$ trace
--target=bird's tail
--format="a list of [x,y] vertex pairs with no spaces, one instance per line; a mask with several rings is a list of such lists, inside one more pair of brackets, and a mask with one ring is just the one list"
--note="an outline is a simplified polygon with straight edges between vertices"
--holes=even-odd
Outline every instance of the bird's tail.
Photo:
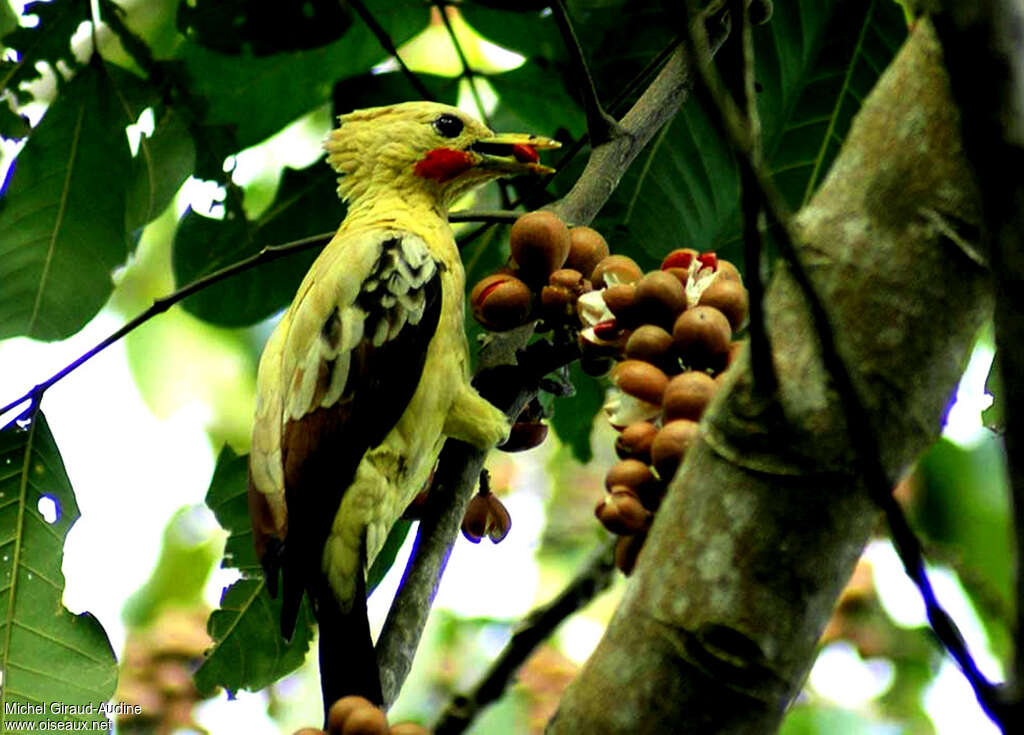
[[349,610],[344,610],[323,576],[316,591],[317,615],[319,627],[319,660],[326,730],[327,713],[334,702],[344,696],[359,695],[378,705],[383,705],[379,671],[367,616],[365,579],[360,569],[356,576],[356,589]]

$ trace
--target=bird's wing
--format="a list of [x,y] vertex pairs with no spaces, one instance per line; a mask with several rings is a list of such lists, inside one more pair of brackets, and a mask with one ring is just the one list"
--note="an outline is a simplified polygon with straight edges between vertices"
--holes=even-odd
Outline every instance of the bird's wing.
[[328,246],[309,273],[284,320],[280,344],[273,341],[266,348],[278,350],[278,381],[281,405],[268,407],[280,416],[280,474],[287,511],[287,533],[282,554],[268,566],[268,578],[276,575],[275,564],[283,566],[284,600],[281,629],[289,637],[303,592],[313,586],[320,574],[323,548],[340,503],[365,452],[381,443],[401,416],[419,384],[428,346],[435,332],[441,309],[441,265],[431,256],[424,240],[415,234],[394,230],[353,232]]

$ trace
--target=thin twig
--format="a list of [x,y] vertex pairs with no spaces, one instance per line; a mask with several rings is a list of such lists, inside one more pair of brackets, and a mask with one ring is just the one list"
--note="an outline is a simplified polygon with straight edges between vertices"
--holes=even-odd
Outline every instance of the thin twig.
[[[314,235],[279,245],[267,246],[248,258],[230,265],[194,281],[169,295],[156,299],[150,307],[102,340],[86,352],[17,399],[0,408],[0,417],[29,400],[38,405],[46,390],[132,331],[156,315],[162,313],[189,296],[225,279],[264,264],[301,252],[323,246],[335,233],[331,232]],[[3,428],[11,426],[9,421]]]
[[556,0],[552,4],[551,9],[569,55],[571,64],[583,99],[589,137],[595,146],[603,144],[622,132],[617,122],[603,108],[597,93],[593,77],[589,69],[586,59],[567,10],[564,0]]
[[[780,252],[805,298],[821,349],[822,361],[832,380],[840,401],[860,475],[870,495],[885,514],[894,546],[908,575],[917,587],[925,605],[928,619],[936,636],[961,669],[986,713],[996,722],[1000,722],[1001,704],[997,688],[981,673],[956,624],[937,600],[926,571],[921,545],[891,491],[893,485],[883,466],[877,438],[867,410],[860,398],[851,374],[840,354],[827,311],[798,254],[795,235],[791,228],[791,214],[765,168],[753,159],[749,137],[738,121],[738,111],[732,99],[721,94],[721,85],[715,86],[716,75],[708,73],[709,88],[715,99],[720,123],[737,155],[741,166],[747,169],[751,183],[756,183],[761,202],[770,220],[777,226],[775,233]],[[698,65],[703,69],[710,69],[711,62],[702,22],[698,19],[689,25]]]
[[449,702],[433,730],[434,735],[458,735],[464,731],[480,711],[501,696],[517,671],[539,645],[549,637],[564,620],[587,605],[596,597],[611,586],[615,577],[614,557],[615,539],[611,539],[598,548],[556,598],[531,612],[513,634],[504,648],[484,675],[469,694],[456,696]]
[[[489,128],[493,127],[489,116],[478,90],[476,82],[476,73],[469,63],[448,16],[448,6],[443,2],[438,2],[434,5],[438,10],[450,40],[462,67],[462,75],[466,80],[468,85],[480,118]],[[515,208],[512,204],[507,182],[503,179],[498,179],[496,183],[503,209],[509,210]]]
[[[756,182],[749,167],[740,164],[741,210],[743,225],[744,259],[746,281],[749,297],[749,323],[751,371],[754,387],[758,395],[768,399],[774,395],[778,384],[771,353],[771,345],[766,331],[763,305],[765,290],[762,274],[762,255],[764,247],[764,214]],[[760,120],[757,108],[755,89],[753,40],[747,4],[744,0],[729,0],[728,7],[733,23],[740,23],[740,34],[734,37],[732,44],[736,51],[740,77],[733,86],[739,109],[743,111],[744,122],[750,147],[750,157],[757,166],[764,164]],[[699,64],[702,82],[714,99],[717,108],[721,109],[720,101],[715,95],[720,89],[709,77],[715,73],[711,65]]]
[[491,128],[490,119],[475,83],[476,73],[470,65],[454,30],[447,12],[448,6],[443,2],[438,2],[434,4],[438,10],[443,24],[462,67],[462,75],[467,81],[476,107],[481,120]]
[[383,49],[395,59],[402,73],[424,100],[436,101],[436,98],[415,72],[408,67],[402,58],[386,30],[383,28],[361,0],[348,0],[348,4],[353,8],[376,38]]

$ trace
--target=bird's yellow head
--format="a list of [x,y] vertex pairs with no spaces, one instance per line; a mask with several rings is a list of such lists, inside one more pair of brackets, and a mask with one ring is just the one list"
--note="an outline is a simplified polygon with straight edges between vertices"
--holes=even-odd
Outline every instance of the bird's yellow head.
[[496,178],[519,175],[552,173],[553,169],[539,163],[537,150],[560,147],[558,142],[548,138],[527,134],[495,134],[480,122],[456,108],[432,102],[409,102],[389,106],[363,109],[339,117],[340,127],[332,131],[325,143],[328,162],[340,173],[338,192],[343,201],[351,201],[372,194],[381,187],[402,190],[407,194],[425,193],[444,207],[469,190]]

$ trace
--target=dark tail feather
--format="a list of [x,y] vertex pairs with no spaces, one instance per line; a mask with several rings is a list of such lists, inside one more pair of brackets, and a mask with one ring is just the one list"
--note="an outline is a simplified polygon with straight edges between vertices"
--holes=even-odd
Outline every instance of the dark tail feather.
[[343,611],[325,579],[317,587],[317,613],[319,628],[319,660],[326,730],[327,713],[334,702],[344,696],[359,695],[378,705],[383,704],[378,665],[370,631],[366,605],[365,582],[362,573],[358,573],[355,595],[349,610]]

